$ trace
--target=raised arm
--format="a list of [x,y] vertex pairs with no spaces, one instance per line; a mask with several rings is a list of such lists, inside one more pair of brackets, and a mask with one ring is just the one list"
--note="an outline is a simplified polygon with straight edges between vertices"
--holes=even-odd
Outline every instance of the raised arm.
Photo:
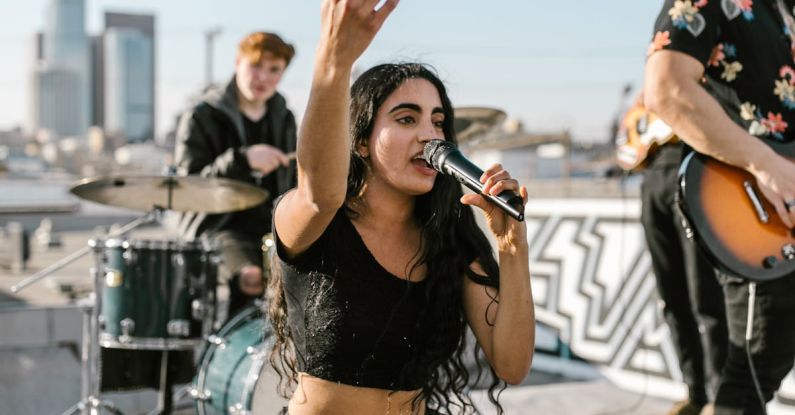
[[652,54],[648,59],[645,72],[644,97],[646,107],[655,112],[672,127],[676,134],[697,151],[745,170],[754,175],[762,192],[775,208],[784,223],[791,228],[795,223],[795,210],[790,212],[784,206],[785,201],[795,199],[795,164],[776,153],[760,139],[753,136],[732,121],[720,105],[699,83],[705,68],[699,61],[688,55],[677,51],[661,50]]
[[321,8],[321,32],[316,54],[311,91],[298,139],[297,150],[298,184],[296,189],[286,194],[275,210],[276,229],[288,255],[296,255],[306,250],[322,233],[345,200],[351,141],[349,135],[349,84],[353,64],[369,45],[387,17],[396,6],[399,0],[387,0],[378,10],[374,9],[380,0],[323,0]]

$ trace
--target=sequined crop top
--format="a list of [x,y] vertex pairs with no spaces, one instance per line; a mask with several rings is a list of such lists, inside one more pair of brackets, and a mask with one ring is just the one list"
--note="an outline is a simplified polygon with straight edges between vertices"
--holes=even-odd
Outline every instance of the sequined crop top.
[[[298,369],[315,377],[350,385],[393,390],[415,390],[424,386],[416,381],[401,380],[401,371],[415,355],[415,325],[424,300],[424,291],[427,278],[419,282],[411,282],[391,274],[377,262],[343,209],[340,209],[319,239],[304,252],[294,258],[287,258],[274,225],[274,238],[277,248],[274,260],[277,271],[283,274],[283,286],[288,315],[288,322],[299,358]],[[451,347],[451,354],[455,347],[455,340]]]

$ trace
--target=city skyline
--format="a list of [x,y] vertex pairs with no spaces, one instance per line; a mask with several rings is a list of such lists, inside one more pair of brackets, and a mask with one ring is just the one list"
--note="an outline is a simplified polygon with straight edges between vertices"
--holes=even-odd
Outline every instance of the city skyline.
[[105,29],[101,37],[100,57],[101,65],[98,69],[101,77],[101,91],[96,91],[96,96],[102,98],[101,123],[97,123],[109,134],[126,138],[128,142],[138,142],[154,138],[156,119],[156,85],[155,72],[156,68],[154,52],[156,35],[155,27],[155,17],[150,14],[128,14],[105,12]]
[[[606,4],[582,4],[578,13],[570,13],[571,6],[537,1],[487,5],[471,0],[460,1],[442,0],[428,4],[403,0],[357,66],[364,68],[383,61],[417,60],[432,64],[447,83],[455,106],[492,106],[506,111],[509,117],[519,119],[529,131],[571,130],[576,140],[604,139],[619,107],[621,93],[625,85],[639,86],[652,24],[661,4],[620,0]],[[218,26],[223,30],[214,43],[214,82],[224,83],[232,73],[237,41],[250,31],[265,29],[277,32],[296,46],[298,53],[280,88],[300,119],[306,102],[318,29],[319,2],[308,2],[232,0],[221,7],[208,0],[193,2],[189,8],[170,2],[115,0],[87,0],[86,8],[87,35],[101,33],[104,12],[151,14],[156,18],[156,80],[157,136],[173,129],[176,117],[188,104],[188,99],[200,91],[204,83],[204,33]],[[34,33],[43,28],[45,0],[32,0],[21,5],[16,17],[0,30],[0,42],[7,51],[10,64],[0,70],[0,130],[26,124],[25,113],[19,111],[19,101],[30,101],[21,88],[27,85],[25,59],[33,54],[31,44]]]
[[34,57],[31,63],[29,95],[31,99],[29,119],[26,128],[28,134],[47,138],[87,137],[90,127],[97,127],[107,135],[125,142],[140,142],[155,139],[155,20],[154,15],[105,12],[102,33],[88,36],[85,21],[85,0],[49,0],[46,6],[45,28],[35,34]]

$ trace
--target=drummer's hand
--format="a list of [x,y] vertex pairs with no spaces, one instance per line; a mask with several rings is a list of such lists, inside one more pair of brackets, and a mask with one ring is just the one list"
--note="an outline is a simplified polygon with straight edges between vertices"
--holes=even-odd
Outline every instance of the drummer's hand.
[[264,290],[264,284],[262,270],[260,267],[253,265],[246,265],[240,270],[239,279],[239,286],[241,290],[245,295],[254,296],[259,296],[263,294]]
[[249,165],[252,169],[260,172],[264,175],[270,174],[281,166],[289,166],[289,159],[280,149],[266,144],[256,144],[246,148],[246,157]]
[[323,0],[321,8],[321,36],[317,55],[330,59],[332,63],[340,63],[344,65],[351,65],[366,49],[389,15],[397,5],[399,0],[387,0],[377,11],[375,7],[382,0]]
[[[461,203],[478,207],[484,211],[488,226],[497,239],[498,248],[502,251],[514,252],[519,247],[527,244],[526,229],[525,223],[517,221],[497,206],[479,194],[466,194],[460,199]],[[528,200],[528,194],[526,188],[522,186],[499,164],[494,164],[484,172],[479,181],[484,184],[483,192],[495,196],[506,190],[517,192],[526,204]]]

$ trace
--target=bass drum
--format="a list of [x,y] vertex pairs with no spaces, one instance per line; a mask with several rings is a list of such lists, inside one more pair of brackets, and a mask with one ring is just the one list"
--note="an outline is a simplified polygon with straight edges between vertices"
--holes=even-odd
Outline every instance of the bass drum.
[[245,415],[252,414],[278,414],[287,404],[287,400],[276,394],[279,378],[267,360],[273,343],[272,328],[258,307],[249,307],[238,314],[228,322],[214,335],[209,336],[200,360],[200,366],[190,392],[196,401],[198,415],[217,414]]

